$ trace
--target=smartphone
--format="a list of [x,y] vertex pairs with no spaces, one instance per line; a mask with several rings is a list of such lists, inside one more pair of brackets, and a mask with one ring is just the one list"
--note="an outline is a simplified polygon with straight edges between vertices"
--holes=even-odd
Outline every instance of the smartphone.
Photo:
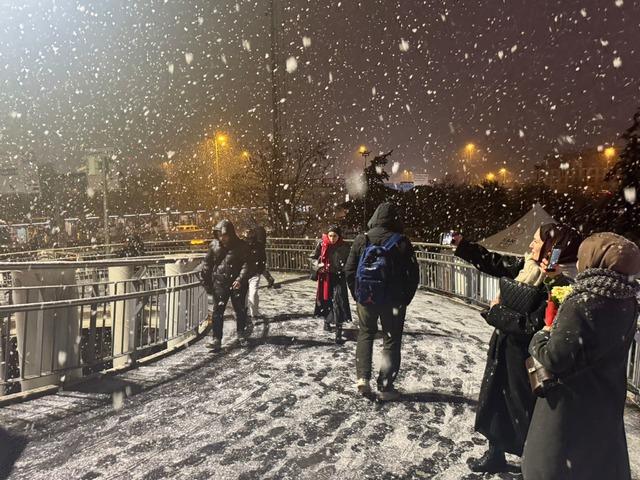
[[548,265],[547,266],[545,270],[548,272],[552,272],[555,271],[555,267],[557,266],[562,250],[558,248],[557,248],[552,249],[552,250]]
[[440,234],[440,244],[443,245],[448,246],[452,245],[453,238],[454,236],[454,232],[452,231],[448,231],[450,232],[445,232]]

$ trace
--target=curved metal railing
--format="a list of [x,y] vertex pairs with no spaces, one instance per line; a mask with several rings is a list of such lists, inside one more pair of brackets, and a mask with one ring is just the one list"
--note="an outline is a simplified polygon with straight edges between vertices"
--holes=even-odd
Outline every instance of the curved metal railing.
[[[11,262],[0,260],[0,395],[31,386],[29,381],[46,378],[59,382],[68,379],[69,373],[79,376],[96,371],[131,365],[150,354],[169,349],[177,342],[190,338],[203,329],[207,310],[207,297],[199,282],[198,269],[207,244],[192,245],[188,240],[144,243],[148,257],[135,259],[112,259],[115,246],[79,247],[49,251],[55,260],[34,261],[27,255],[20,255]],[[470,264],[452,255],[451,249],[437,244],[414,243],[419,264],[421,288],[456,297],[484,307],[498,294],[498,279],[483,274]],[[274,238],[269,240],[267,248],[267,261],[269,268],[276,271],[305,272],[309,270],[309,257],[317,243],[316,239],[296,239]],[[73,355],[66,354],[64,359],[58,358],[55,352],[63,334],[50,326],[64,323],[61,319],[70,318],[75,322],[78,341],[66,347]],[[638,395],[640,391],[640,333],[632,346],[627,370],[629,389]],[[21,285],[27,275],[37,276],[37,272],[44,272],[38,284]],[[45,278],[51,270],[67,272],[48,283]],[[30,352],[37,352],[34,358],[29,357]]]

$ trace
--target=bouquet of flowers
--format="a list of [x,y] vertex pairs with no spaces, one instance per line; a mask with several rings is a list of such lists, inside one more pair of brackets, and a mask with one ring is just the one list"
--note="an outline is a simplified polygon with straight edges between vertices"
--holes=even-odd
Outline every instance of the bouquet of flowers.
[[547,305],[545,313],[545,323],[547,326],[551,326],[555,319],[558,312],[560,306],[566,298],[573,290],[572,286],[559,286],[551,288],[550,298],[547,302]]

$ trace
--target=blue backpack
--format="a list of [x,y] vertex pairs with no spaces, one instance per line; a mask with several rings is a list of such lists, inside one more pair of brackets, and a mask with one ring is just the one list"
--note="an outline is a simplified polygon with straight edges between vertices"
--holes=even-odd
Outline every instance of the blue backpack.
[[374,245],[369,243],[369,239],[365,233],[366,243],[365,248],[359,260],[356,276],[355,289],[357,303],[364,305],[384,305],[389,303],[389,284],[392,274],[392,267],[390,259],[390,252],[399,242],[402,238],[401,234],[395,233],[381,245]]

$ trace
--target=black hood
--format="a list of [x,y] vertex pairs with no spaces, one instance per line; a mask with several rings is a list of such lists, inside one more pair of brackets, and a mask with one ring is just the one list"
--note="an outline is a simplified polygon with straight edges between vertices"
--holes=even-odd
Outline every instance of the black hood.
[[228,220],[224,219],[219,222],[214,228],[213,231],[219,235],[227,234],[233,239],[237,238],[235,228],[232,222]]
[[368,223],[368,228],[371,229],[377,227],[382,227],[397,233],[402,233],[403,229],[403,224],[399,216],[396,206],[389,202],[383,202],[376,209]]

